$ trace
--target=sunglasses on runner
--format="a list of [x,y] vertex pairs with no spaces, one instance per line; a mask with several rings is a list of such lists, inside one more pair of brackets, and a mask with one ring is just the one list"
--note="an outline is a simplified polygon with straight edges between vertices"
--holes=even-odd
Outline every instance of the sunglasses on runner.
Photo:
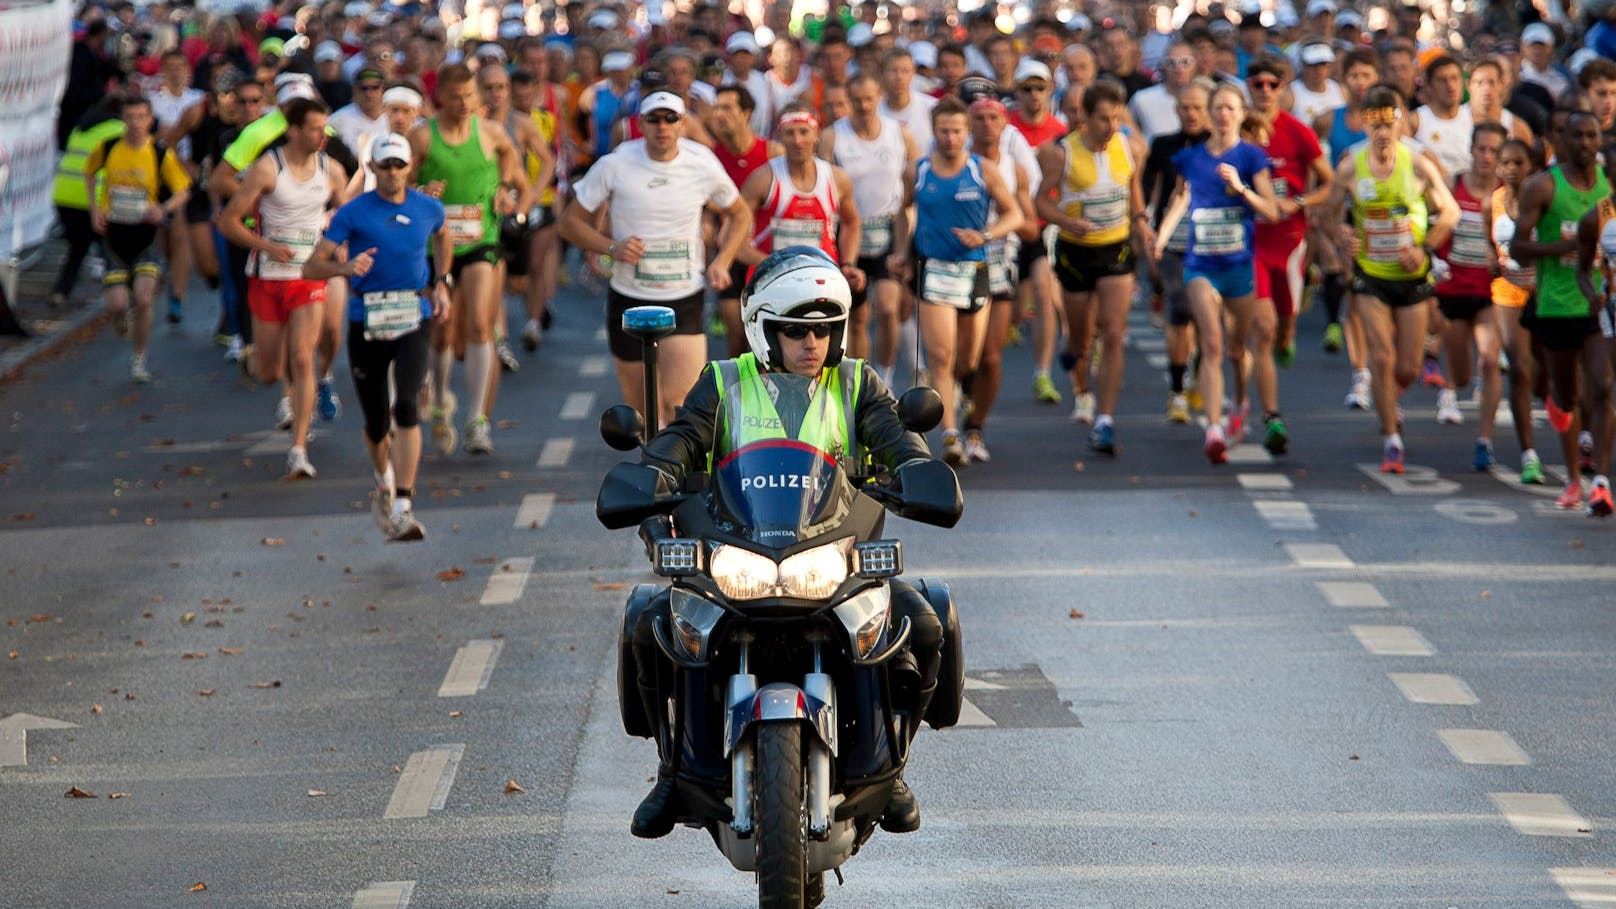
[[1274,90],[1278,89],[1280,82],[1276,79],[1254,79],[1248,81],[1247,85],[1253,89],[1270,90]]
[[664,111],[654,111],[649,113],[642,115],[642,119],[648,124],[669,125],[679,123],[682,118],[680,114]]
[[782,326],[779,330],[780,335],[793,340],[804,340],[811,332],[817,339],[826,339],[831,335],[832,326],[828,323],[789,323]]
[[386,161],[379,161],[373,162],[376,169],[382,171],[402,170],[408,167],[407,163],[396,159],[391,159]]

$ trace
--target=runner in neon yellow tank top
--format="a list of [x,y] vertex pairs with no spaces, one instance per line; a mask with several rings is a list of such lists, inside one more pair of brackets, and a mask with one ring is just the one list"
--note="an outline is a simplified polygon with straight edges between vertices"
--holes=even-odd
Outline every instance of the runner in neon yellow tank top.
[[504,215],[529,209],[530,193],[517,148],[502,126],[472,114],[483,105],[472,71],[462,64],[450,64],[439,69],[437,91],[438,117],[416,127],[409,136],[416,168],[411,181],[445,203],[446,228],[455,244],[455,259],[448,271],[454,283],[453,332],[434,327],[430,373],[432,432],[434,446],[445,456],[453,451],[456,442],[448,391],[451,358],[450,339],[455,340],[454,351],[466,361],[467,412],[465,451],[482,455],[492,451],[490,414],[497,388],[500,367],[494,355],[494,328],[501,311],[500,282],[495,267],[498,257],[498,221]]
[[1424,156],[1412,154],[1401,142],[1404,112],[1401,97],[1394,87],[1380,84],[1368,92],[1362,114],[1370,137],[1366,148],[1339,163],[1326,206],[1324,223],[1341,224],[1343,209],[1351,201],[1354,226],[1343,226],[1342,244],[1353,251],[1352,304],[1362,323],[1370,353],[1373,396],[1383,438],[1382,473],[1404,472],[1404,448],[1399,428],[1397,396],[1416,380],[1427,332],[1428,306],[1434,289],[1428,277],[1432,251],[1448,241],[1461,213],[1435,165]]
[[1538,272],[1537,310],[1522,321],[1543,347],[1550,391],[1547,403],[1550,425],[1559,435],[1566,460],[1568,485],[1558,500],[1560,508],[1578,508],[1583,502],[1578,429],[1589,428],[1595,439],[1595,473],[1602,482],[1590,498],[1590,514],[1608,516],[1612,511],[1608,479],[1612,427],[1610,362],[1598,318],[1603,300],[1602,278],[1593,274],[1600,229],[1599,205],[1610,195],[1610,183],[1597,165],[1603,137],[1595,117],[1580,110],[1570,115],[1555,142],[1559,163],[1528,180],[1521,189],[1517,234],[1510,251],[1522,264],[1535,259]]

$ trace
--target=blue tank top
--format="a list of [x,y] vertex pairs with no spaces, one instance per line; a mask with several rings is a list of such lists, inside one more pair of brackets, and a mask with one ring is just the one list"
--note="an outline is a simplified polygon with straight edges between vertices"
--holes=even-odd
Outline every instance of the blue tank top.
[[1347,107],[1339,107],[1334,112],[1329,142],[1333,160],[1338,165],[1352,147],[1368,138],[1366,131],[1349,129],[1346,122]]
[[969,155],[963,168],[955,176],[944,178],[933,172],[929,155],[918,163],[915,191],[916,218],[915,247],[921,257],[946,261],[985,261],[985,247],[969,248],[954,235],[953,228],[980,230],[986,226],[991,200],[985,184],[980,158],[973,153]]
[[1190,202],[1186,218],[1190,223],[1190,244],[1184,260],[1187,267],[1205,271],[1251,267],[1254,260],[1253,238],[1255,219],[1254,211],[1242,197],[1230,194],[1224,181],[1217,173],[1218,165],[1225,163],[1234,165],[1244,183],[1250,187],[1256,174],[1269,169],[1269,156],[1259,148],[1241,140],[1219,157],[1213,157],[1205,143],[1186,148],[1172,156],[1172,164],[1189,186]]
[[603,81],[597,84],[595,92],[594,119],[596,129],[595,156],[600,157],[608,153],[612,146],[612,129],[624,108],[624,101],[633,90],[632,84],[621,96],[613,92],[609,81]]

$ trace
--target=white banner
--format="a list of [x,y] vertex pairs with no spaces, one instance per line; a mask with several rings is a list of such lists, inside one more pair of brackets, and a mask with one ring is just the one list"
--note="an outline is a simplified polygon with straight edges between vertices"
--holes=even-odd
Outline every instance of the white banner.
[[56,163],[56,121],[58,105],[64,93],[72,51],[72,6],[65,0],[27,5],[6,5],[0,0],[0,259],[44,240],[54,220],[52,193]]

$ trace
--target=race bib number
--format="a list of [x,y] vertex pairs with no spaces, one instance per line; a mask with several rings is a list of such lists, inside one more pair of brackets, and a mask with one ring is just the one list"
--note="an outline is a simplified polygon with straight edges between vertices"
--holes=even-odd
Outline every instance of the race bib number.
[[107,218],[109,222],[121,224],[139,224],[144,222],[150,203],[149,193],[143,188],[136,187],[110,186],[108,190],[108,207]]
[[[1573,240],[1577,238],[1578,224],[1574,221],[1562,221],[1560,227],[1561,240]],[[1560,263],[1570,267],[1576,267],[1578,255],[1574,252],[1559,258]]]
[[1210,207],[1195,210],[1192,214],[1193,250],[1198,255],[1230,255],[1246,252],[1245,209],[1240,207]]
[[279,262],[265,253],[259,252],[259,277],[268,280],[296,280],[302,278],[302,266],[310,258],[320,234],[313,230],[287,229],[271,232],[266,238],[272,243],[288,247],[293,253],[289,262]]
[[1091,223],[1090,232],[1095,233],[1115,230],[1125,225],[1127,218],[1127,190],[1123,187],[1112,187],[1104,190],[1092,190],[1085,195],[1082,206],[1082,217]]
[[892,243],[892,219],[888,217],[866,219],[861,222],[861,234],[859,253],[860,257],[873,257],[889,254]]
[[634,280],[645,284],[664,285],[691,281],[692,275],[691,268],[690,245],[688,240],[664,240],[660,241],[647,241],[640,261],[634,265]]
[[772,224],[772,248],[776,250],[799,245],[820,248],[825,235],[825,224],[824,220],[788,219],[775,219]]
[[421,325],[422,296],[416,291],[384,291],[364,294],[362,298],[364,309],[364,335],[366,340],[392,340],[406,335]]
[[1282,201],[1288,199],[1290,193],[1287,178],[1280,176],[1272,176],[1270,182],[1277,201]]
[[925,301],[948,305],[962,310],[970,308],[973,302],[978,264],[970,261],[952,262],[928,259],[925,264],[922,281],[922,296]]
[[1008,296],[1012,293],[1014,280],[1010,259],[1012,251],[1008,244],[1008,238],[1000,238],[989,242],[987,249],[988,286],[990,294],[996,297]]
[[1477,211],[1462,211],[1459,223],[1455,228],[1447,260],[1453,265],[1469,267],[1485,267],[1489,266],[1488,251],[1488,241],[1481,212]]
[[445,229],[452,243],[458,247],[482,242],[485,237],[485,226],[483,216],[483,206],[479,204],[461,204],[459,205],[445,205]]
[[1181,254],[1188,251],[1190,241],[1192,220],[1189,216],[1180,219],[1173,232],[1168,239],[1167,250]]
[[1373,207],[1366,210],[1363,226],[1364,234],[1364,255],[1367,261],[1388,264],[1399,264],[1399,253],[1413,246],[1412,226],[1405,206]]

